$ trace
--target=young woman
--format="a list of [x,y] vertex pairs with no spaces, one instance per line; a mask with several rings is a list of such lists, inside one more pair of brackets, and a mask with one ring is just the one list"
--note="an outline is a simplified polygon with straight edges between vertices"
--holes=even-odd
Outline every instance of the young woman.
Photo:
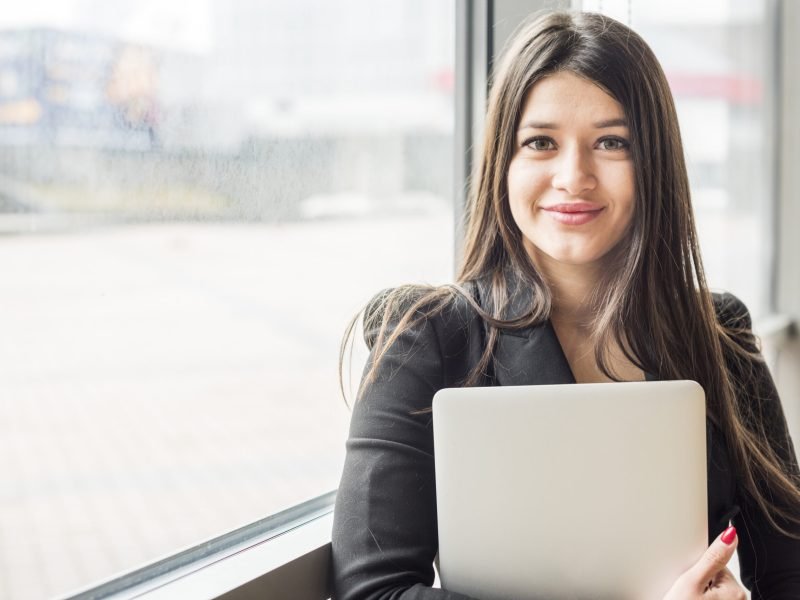
[[[682,379],[692,379],[704,386],[707,402],[709,551],[669,590],[669,600],[745,597],[725,566],[738,544],[742,580],[756,599],[800,598],[800,474],[775,386],[757,348],[747,310],[733,295],[711,295],[702,269],[676,113],[666,79],[651,50],[639,36],[620,23],[600,15],[550,13],[532,21],[512,40],[495,74],[489,101],[482,155],[467,216],[463,262],[455,284],[436,288],[409,285],[377,295],[365,312],[365,336],[372,352],[353,412],[345,467],[337,498],[332,540],[335,599],[450,599],[464,597],[431,587],[437,544],[435,481],[430,407],[433,394],[443,387]],[[588,548],[576,549],[576,566],[591,558],[591,540]]]

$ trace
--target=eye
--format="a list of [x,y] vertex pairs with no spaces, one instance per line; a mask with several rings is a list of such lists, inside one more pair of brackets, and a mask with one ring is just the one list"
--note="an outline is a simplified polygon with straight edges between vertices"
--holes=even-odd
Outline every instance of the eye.
[[528,147],[535,151],[550,151],[555,149],[555,143],[551,138],[547,137],[539,136],[526,140],[523,145]]
[[628,150],[630,146],[629,142],[622,138],[616,137],[606,137],[599,140],[598,145],[601,149],[611,151],[615,151]]

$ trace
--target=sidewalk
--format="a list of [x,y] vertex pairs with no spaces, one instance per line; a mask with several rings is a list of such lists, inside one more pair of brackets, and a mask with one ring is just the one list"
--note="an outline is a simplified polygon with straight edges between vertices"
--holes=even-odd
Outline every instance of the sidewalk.
[[378,289],[408,281],[442,282],[451,276],[452,239],[440,232],[453,230],[447,215],[349,223],[334,221],[287,225],[159,225],[90,230],[74,233],[0,237],[0,261],[4,266],[0,287],[0,473],[0,598],[11,600],[46,598],[61,595],[139,566],[337,487],[349,414],[337,392],[336,365],[339,341],[348,318]]

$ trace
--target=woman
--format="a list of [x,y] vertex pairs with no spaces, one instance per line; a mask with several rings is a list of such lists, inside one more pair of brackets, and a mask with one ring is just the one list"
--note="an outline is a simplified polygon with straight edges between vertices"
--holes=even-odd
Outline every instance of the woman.
[[756,598],[800,598],[800,474],[775,386],[757,348],[746,309],[734,296],[710,294],[701,264],[676,113],[664,74],[646,43],[624,25],[598,14],[554,14],[539,16],[516,34],[496,72],[489,100],[481,165],[476,174],[467,218],[463,262],[455,285],[432,288],[409,286],[381,294],[367,307],[364,332],[372,353],[353,412],[346,463],[336,503],[333,539],[333,574],[336,599],[464,598],[446,591],[430,589],[437,546],[436,502],[430,405],[433,394],[442,387],[565,383],[655,379],[692,379],[702,384],[707,396],[709,550],[672,588],[666,598],[741,598],[744,593],[725,567],[738,543],[742,580]]

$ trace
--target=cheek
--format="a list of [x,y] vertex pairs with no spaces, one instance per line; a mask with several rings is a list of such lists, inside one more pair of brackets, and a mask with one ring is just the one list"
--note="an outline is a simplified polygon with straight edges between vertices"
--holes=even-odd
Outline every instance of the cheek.
[[546,175],[532,163],[517,162],[513,160],[508,170],[506,181],[509,203],[514,218],[518,221],[520,217],[529,216],[532,208],[542,195],[548,184]]
[[629,227],[633,220],[634,213],[636,209],[636,202],[637,204],[635,189],[635,185],[632,174],[625,189],[626,215],[626,229]]
[[522,216],[522,203],[521,199],[524,195],[522,190],[524,179],[521,174],[519,168],[515,166],[513,160],[507,172],[506,183],[508,198],[508,203],[511,214],[515,223],[520,227],[520,220]]
[[621,228],[626,231],[633,219],[636,204],[635,195],[635,184],[632,164],[629,163],[623,168],[618,169],[608,181],[608,190],[612,192],[617,201],[618,213],[617,219]]
[[616,222],[613,227],[611,237],[612,235],[612,242],[615,244],[622,240],[631,230],[633,226],[634,218],[635,204],[632,198],[624,207],[620,207],[619,215]]
[[519,167],[515,166],[514,160],[510,165],[506,176],[506,182],[509,200],[512,206],[515,204],[520,194],[520,185],[523,180],[521,176]]

